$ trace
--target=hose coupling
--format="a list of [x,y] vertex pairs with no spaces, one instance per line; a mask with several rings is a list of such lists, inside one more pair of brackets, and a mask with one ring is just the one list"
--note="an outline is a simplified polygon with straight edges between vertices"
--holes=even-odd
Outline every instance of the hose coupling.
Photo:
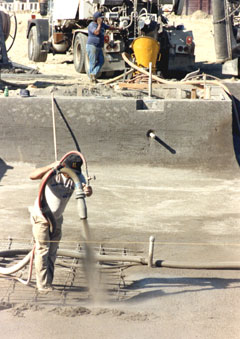
[[83,190],[79,187],[76,187],[75,189],[76,199],[84,199],[85,198],[85,194]]

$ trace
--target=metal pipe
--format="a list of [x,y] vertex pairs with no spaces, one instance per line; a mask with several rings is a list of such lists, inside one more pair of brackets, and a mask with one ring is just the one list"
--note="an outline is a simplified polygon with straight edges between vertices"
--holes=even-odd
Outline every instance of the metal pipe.
[[155,240],[154,236],[150,236],[149,241],[149,252],[148,263],[148,267],[151,267],[149,268],[153,267],[153,261],[154,245]]
[[[139,256],[117,255],[106,255],[96,254],[95,253],[94,258],[96,262],[131,262],[146,265],[148,264],[148,259]],[[57,255],[60,256],[64,256],[72,258],[81,259],[85,259],[85,253],[81,253],[73,251],[63,250],[58,250]]]
[[150,62],[149,65],[149,71],[148,86],[148,96],[151,97],[152,97],[152,62]]

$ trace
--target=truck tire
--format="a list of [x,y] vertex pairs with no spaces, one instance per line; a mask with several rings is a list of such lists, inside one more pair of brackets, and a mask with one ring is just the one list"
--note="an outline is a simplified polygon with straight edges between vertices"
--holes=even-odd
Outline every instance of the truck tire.
[[75,69],[78,73],[85,73],[85,68],[86,50],[87,36],[81,33],[78,33],[75,38],[73,50],[74,65]]
[[28,56],[29,60],[31,60],[35,62],[45,62],[47,59],[47,52],[42,52],[41,49],[41,45],[38,44],[37,34],[37,30],[36,26],[33,26],[30,31],[28,41]]

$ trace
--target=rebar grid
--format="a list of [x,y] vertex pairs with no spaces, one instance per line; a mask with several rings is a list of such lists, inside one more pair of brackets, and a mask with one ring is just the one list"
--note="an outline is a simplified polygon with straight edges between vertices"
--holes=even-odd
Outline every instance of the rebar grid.
[[[35,287],[36,283],[35,276],[35,269],[33,268],[32,280],[28,286],[26,286],[17,281],[18,278],[27,279],[28,271],[28,265],[14,275],[16,276],[0,276],[0,304],[6,303],[14,305],[21,303],[29,303],[49,305],[56,305],[73,306],[79,304],[79,302],[86,302],[99,297],[99,295],[107,301],[121,301],[128,298],[128,294],[124,271],[128,268],[137,265],[133,263],[115,262],[107,262],[107,256],[115,254],[125,256],[129,254],[143,253],[141,251],[137,251],[125,248],[107,248],[102,245],[91,249],[97,254],[106,255],[106,262],[102,263],[97,263],[94,267],[94,278],[98,287],[93,296],[90,292],[89,283],[86,278],[86,268],[83,260],[75,258],[61,257],[57,257],[55,265],[54,287],[53,291],[45,295],[39,294]],[[23,249],[31,248],[31,242],[25,243],[14,242],[14,239],[9,239],[4,243],[0,244],[1,250],[9,250],[21,247]],[[20,261],[25,255],[21,254],[12,257],[0,258],[0,265],[4,267],[8,267],[13,265]],[[77,244],[77,251],[84,254],[84,245]]]

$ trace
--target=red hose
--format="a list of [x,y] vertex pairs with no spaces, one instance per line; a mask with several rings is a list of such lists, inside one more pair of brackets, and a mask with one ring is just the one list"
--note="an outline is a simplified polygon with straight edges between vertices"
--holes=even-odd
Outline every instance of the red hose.
[[[43,212],[42,211],[42,198],[45,186],[50,177],[55,173],[55,168],[53,168],[45,175],[40,185],[38,196],[38,205],[45,219],[47,220]],[[85,169],[87,178],[88,181],[88,174],[87,163],[82,153],[78,151],[71,151],[67,153],[66,153],[61,159],[59,163],[59,168],[61,165],[68,156],[74,154],[78,155],[82,160],[84,165],[85,165]]]
[[85,167],[85,168],[87,179],[88,181],[88,172],[87,163],[85,158],[81,152],[77,151],[71,151],[67,153],[61,158],[60,163],[61,163],[70,155],[75,154],[79,156],[82,160]]
[[47,171],[47,175],[45,175],[43,180],[41,182],[38,195],[38,205],[42,213],[46,220],[47,221],[46,217],[45,217],[43,212],[42,211],[42,198],[44,190],[45,187],[47,182],[53,173],[54,173],[55,169],[51,169],[48,173]]

